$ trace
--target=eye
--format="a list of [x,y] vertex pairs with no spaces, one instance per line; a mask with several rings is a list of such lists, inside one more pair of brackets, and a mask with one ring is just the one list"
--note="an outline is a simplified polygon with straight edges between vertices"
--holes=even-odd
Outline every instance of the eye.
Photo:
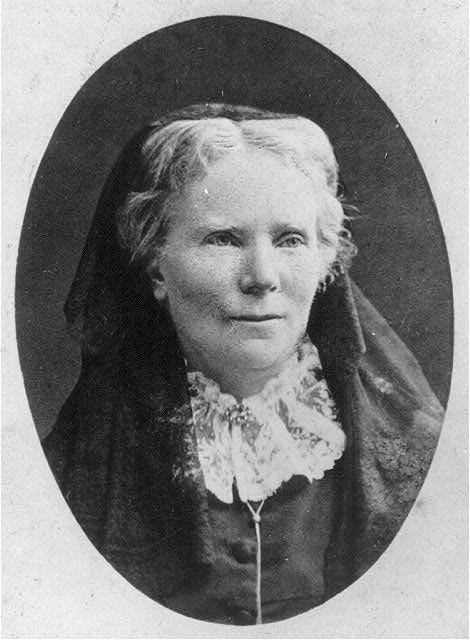
[[302,234],[298,233],[291,233],[283,236],[278,240],[277,246],[289,248],[296,248],[302,246],[306,244],[306,238]]
[[211,235],[205,240],[206,244],[222,247],[234,246],[238,246],[239,244],[238,240],[229,232],[218,232]]

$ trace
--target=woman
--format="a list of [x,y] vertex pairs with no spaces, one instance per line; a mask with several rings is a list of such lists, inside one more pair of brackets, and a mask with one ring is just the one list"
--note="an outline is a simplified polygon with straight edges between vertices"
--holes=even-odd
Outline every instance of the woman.
[[324,132],[308,119],[240,107],[201,104],[176,112],[146,128],[128,145],[106,185],[65,310],[70,321],[83,317],[82,374],[43,447],[73,514],[97,548],[134,586],[177,612],[214,622],[248,624],[280,620],[317,606],[353,582],[380,556],[401,526],[423,482],[435,448],[443,414],[415,359],[346,275],[354,250],[337,193],[339,176],[333,150]]

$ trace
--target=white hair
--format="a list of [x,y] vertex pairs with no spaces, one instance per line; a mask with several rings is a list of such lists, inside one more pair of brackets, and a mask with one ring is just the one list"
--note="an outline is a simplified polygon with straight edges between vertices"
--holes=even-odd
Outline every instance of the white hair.
[[[170,196],[180,193],[185,186],[204,177],[210,166],[233,152],[252,149],[272,154],[288,165],[295,167],[309,179],[321,205],[317,215],[318,248],[323,249],[325,258],[324,272],[326,280],[332,278],[347,265],[356,250],[344,225],[346,217],[341,204],[336,196],[338,188],[338,168],[332,146],[325,132],[311,120],[298,116],[252,117],[245,119],[222,117],[202,117],[199,113],[197,118],[175,120],[151,130],[141,149],[143,170],[140,190],[129,192],[117,215],[118,234],[123,245],[130,253],[133,260],[139,260],[149,272],[157,260],[171,222]],[[243,107],[232,107],[238,115],[243,114]]]

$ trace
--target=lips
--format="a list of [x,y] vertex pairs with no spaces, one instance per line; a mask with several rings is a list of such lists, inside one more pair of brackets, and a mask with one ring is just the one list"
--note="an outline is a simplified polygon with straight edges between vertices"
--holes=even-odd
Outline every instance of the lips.
[[284,316],[277,314],[246,314],[244,315],[236,316],[232,316],[231,319],[236,321],[253,322],[263,322],[273,320],[280,319]]

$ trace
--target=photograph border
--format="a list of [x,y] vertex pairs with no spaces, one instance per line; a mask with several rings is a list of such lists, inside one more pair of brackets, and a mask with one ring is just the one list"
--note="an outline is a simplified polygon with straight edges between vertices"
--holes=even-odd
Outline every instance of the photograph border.
[[[3,489],[4,522],[8,523],[2,539],[9,558],[3,570],[4,634],[31,637],[41,628],[43,635],[112,637],[120,629],[123,637],[149,636],[156,627],[169,637],[178,623],[178,635],[208,633],[207,624],[183,621],[179,615],[152,610],[153,603],[117,578],[98,554],[89,553],[89,543],[71,518],[63,515],[64,504],[59,495],[49,503],[46,499],[55,483],[42,456],[27,405],[17,358],[12,314],[13,292],[10,280],[14,273],[21,215],[33,176],[51,133],[66,105],[85,79],[122,46],[122,33],[130,14],[118,3],[104,3],[89,41],[79,52],[72,52],[78,68],[61,80],[59,94],[47,95],[55,73],[53,56],[45,43],[35,59],[24,50],[22,73],[13,74],[14,55],[9,43],[26,44],[22,38],[39,39],[35,21],[39,15],[50,29],[53,17],[65,29],[48,42],[60,52],[70,23],[81,18],[67,9],[52,11],[50,3],[39,3],[28,16],[26,1],[5,10],[11,30],[6,39],[7,66],[7,106],[20,97],[17,108],[4,118],[4,148],[13,160],[6,173],[9,180],[2,194],[9,212],[5,256],[7,285],[4,291],[4,370],[10,372],[3,410],[4,446]],[[396,96],[394,82],[384,74],[379,53],[371,71],[358,53],[356,32],[349,56],[341,51],[341,30],[337,12],[343,13],[346,26],[352,22],[344,3],[333,4],[331,20],[326,27],[312,20],[319,33],[306,33],[307,16],[299,16],[288,25],[325,44],[350,63],[384,99],[405,128],[422,163],[440,212],[452,266],[456,304],[456,333],[459,342],[453,371],[458,371],[458,384],[453,384],[446,422],[452,424],[452,432],[446,427],[429,477],[420,495],[421,506],[413,512],[390,549],[363,579],[331,602],[293,622],[279,623],[275,635],[291,631],[301,638],[314,623],[320,638],[347,632],[357,636],[411,634],[464,636],[467,623],[466,568],[461,561],[461,546],[466,540],[466,454],[467,437],[461,407],[465,404],[466,358],[467,333],[463,323],[467,271],[458,266],[465,249],[454,220],[462,220],[462,194],[467,192],[461,165],[466,137],[455,123],[466,100],[459,88],[466,65],[461,23],[462,3],[440,3],[438,9],[423,1],[418,8],[427,10],[426,16],[416,10],[403,39],[409,51],[413,28],[430,37],[442,22],[442,9],[447,9],[448,20],[437,51],[431,50],[431,60],[421,60],[422,68],[413,67],[402,80],[402,92],[415,99],[416,108],[407,114],[403,98]],[[292,17],[274,1],[262,15],[246,15],[284,24]],[[38,100],[48,113],[39,128],[24,116]],[[182,20],[172,11],[157,16],[155,10],[151,30]],[[433,567],[423,567],[418,550],[423,546],[437,553]],[[363,21],[378,17],[367,1],[360,9],[348,9]],[[64,565],[71,569],[75,578],[73,593],[66,593],[67,576],[57,580]],[[444,73],[453,74],[445,96],[437,92],[436,84]],[[15,144],[15,127],[23,121],[28,145]],[[355,611],[362,602],[364,610],[345,625],[340,611]],[[182,11],[208,13],[208,3],[193,3]],[[397,556],[409,563],[410,570],[404,577],[395,565]],[[413,128],[418,107],[428,114],[424,124]],[[136,32],[146,27],[132,23],[125,38],[137,39]],[[395,8],[385,10],[391,22],[403,7],[398,2]],[[122,605],[132,600],[132,620],[122,612]],[[451,72],[448,61],[454,52],[461,56]],[[323,17],[319,1],[311,5],[316,18]],[[383,574],[393,576],[392,585],[383,583]],[[411,566],[418,570],[419,581],[411,575]],[[445,576],[451,577],[444,589],[440,585]],[[365,36],[377,44],[371,29]],[[422,106],[431,94],[436,102]],[[255,12],[243,2],[247,14]],[[430,125],[437,110],[436,127]],[[50,553],[50,544],[61,553]],[[219,638],[220,628],[210,633]],[[404,69],[408,69],[405,61],[398,59]],[[336,32],[327,29],[335,22]],[[56,615],[50,616],[51,602]],[[293,15],[293,4],[286,3]]]

